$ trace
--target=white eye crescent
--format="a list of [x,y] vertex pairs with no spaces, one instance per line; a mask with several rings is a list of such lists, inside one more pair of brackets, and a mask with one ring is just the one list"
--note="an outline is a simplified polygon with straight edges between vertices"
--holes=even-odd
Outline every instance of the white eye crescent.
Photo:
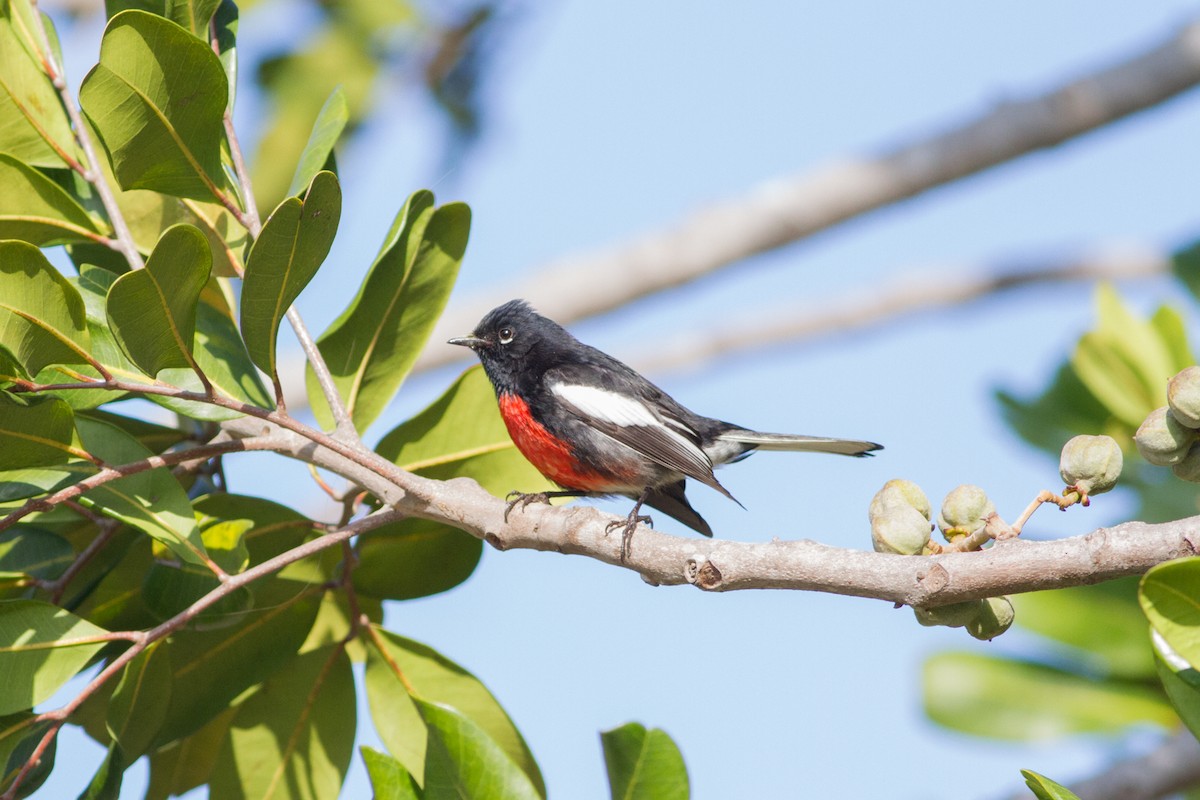
[[503,327],[498,332],[498,336],[500,344],[507,344],[514,340],[514,330],[510,327]]

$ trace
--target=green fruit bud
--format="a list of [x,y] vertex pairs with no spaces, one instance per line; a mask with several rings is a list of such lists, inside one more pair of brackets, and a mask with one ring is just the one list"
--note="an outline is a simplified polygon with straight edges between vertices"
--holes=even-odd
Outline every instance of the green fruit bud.
[[1115,440],[1107,436],[1079,435],[1070,440],[1063,446],[1060,462],[1060,475],[1069,487],[1075,487],[1083,495],[1094,495],[1109,491],[1115,486],[1122,470],[1123,460],[1121,451]]
[[1162,407],[1150,413],[1142,423],[1135,435],[1134,440],[1139,452],[1146,461],[1156,466],[1172,466],[1182,461],[1197,436],[1195,431],[1180,424],[1168,407]]
[[969,535],[984,525],[988,517],[995,512],[995,507],[982,488],[972,485],[960,485],[951,491],[944,500],[938,519],[938,526],[948,542],[960,537]]
[[1193,429],[1200,428],[1200,366],[1190,366],[1181,371],[1172,378],[1168,385],[1168,403],[1172,412],[1180,424]]
[[983,601],[975,600],[928,608],[913,607],[917,621],[924,626],[942,626],[954,628],[962,627],[969,624],[979,616],[983,608]]
[[1014,611],[1011,603],[1007,597],[996,597],[981,601],[981,607],[979,615],[973,620],[966,624],[967,632],[973,637],[980,640],[991,640],[1007,631],[1014,621]]
[[930,540],[930,523],[919,511],[911,506],[899,504],[892,504],[883,509],[881,513],[872,518],[871,523],[872,538],[874,549],[878,552],[905,555],[918,555]]
[[1173,473],[1179,478],[1183,480],[1196,483],[1200,483],[1200,444],[1195,444],[1191,448],[1180,462],[1172,466]]
[[903,479],[891,479],[874,495],[869,508],[869,518],[873,519],[881,513],[886,506],[896,503],[913,507],[924,516],[927,521],[931,519],[931,507],[928,498],[918,485],[911,481]]

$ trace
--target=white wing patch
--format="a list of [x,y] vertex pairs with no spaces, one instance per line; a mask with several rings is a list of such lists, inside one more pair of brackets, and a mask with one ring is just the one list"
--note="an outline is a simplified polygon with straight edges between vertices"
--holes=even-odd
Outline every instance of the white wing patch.
[[665,422],[653,410],[639,400],[594,386],[557,382],[550,385],[550,391],[581,415],[595,420],[599,429],[614,425],[620,432],[612,430],[607,432],[623,443],[664,464],[700,480],[711,480],[712,463],[706,453],[690,438],[680,431],[692,432],[682,423],[668,418]]
[[585,414],[610,423],[624,427],[635,426],[662,426],[662,422],[648,407],[635,399],[596,387],[574,384],[556,383],[551,386],[551,392]]

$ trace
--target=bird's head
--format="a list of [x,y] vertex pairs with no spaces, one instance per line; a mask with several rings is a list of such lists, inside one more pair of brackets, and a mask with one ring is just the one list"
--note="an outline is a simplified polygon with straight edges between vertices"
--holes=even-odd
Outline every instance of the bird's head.
[[541,372],[557,362],[556,355],[576,340],[568,332],[556,323],[540,315],[524,300],[511,300],[486,314],[470,335],[450,339],[448,343],[471,348],[479,357],[489,377],[497,390],[514,389],[522,377],[540,376]]

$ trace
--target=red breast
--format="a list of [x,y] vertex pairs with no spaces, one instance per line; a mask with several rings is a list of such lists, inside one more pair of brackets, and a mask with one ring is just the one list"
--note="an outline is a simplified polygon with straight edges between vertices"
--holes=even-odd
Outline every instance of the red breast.
[[607,492],[613,490],[614,482],[609,478],[579,463],[568,444],[555,436],[533,417],[527,402],[517,394],[505,393],[498,397],[499,410],[512,440],[521,453],[546,477],[564,488],[583,491]]

